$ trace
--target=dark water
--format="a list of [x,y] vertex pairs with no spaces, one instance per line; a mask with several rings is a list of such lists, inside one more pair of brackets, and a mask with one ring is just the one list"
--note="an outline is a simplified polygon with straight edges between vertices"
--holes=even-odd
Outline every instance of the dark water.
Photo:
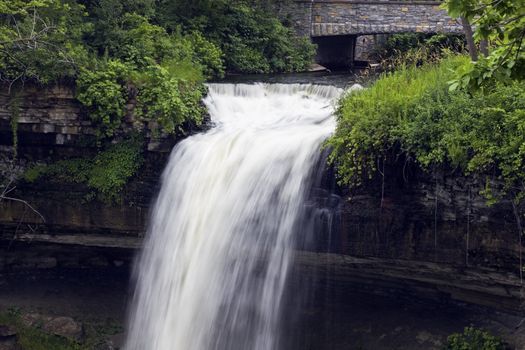
[[324,71],[318,72],[293,73],[285,74],[257,74],[235,75],[229,75],[225,78],[216,82],[229,83],[251,83],[256,82],[271,83],[294,84],[306,84],[329,85],[335,86],[341,88],[345,88],[354,84],[355,83],[365,84],[370,79],[363,75],[364,70],[349,70],[347,71],[340,71],[328,72]]

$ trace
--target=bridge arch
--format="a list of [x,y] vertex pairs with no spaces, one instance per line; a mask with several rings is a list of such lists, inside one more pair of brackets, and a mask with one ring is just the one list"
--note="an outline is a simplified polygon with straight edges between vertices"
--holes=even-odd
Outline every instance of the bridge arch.
[[334,66],[348,65],[354,61],[354,51],[357,37],[365,35],[390,34],[413,32],[426,33],[462,33],[462,27],[458,21],[449,17],[439,1],[403,0],[299,0],[289,1],[284,0],[277,6],[281,16],[288,19],[300,35],[311,37],[313,42],[318,45],[318,59],[321,64],[327,64],[332,56]]

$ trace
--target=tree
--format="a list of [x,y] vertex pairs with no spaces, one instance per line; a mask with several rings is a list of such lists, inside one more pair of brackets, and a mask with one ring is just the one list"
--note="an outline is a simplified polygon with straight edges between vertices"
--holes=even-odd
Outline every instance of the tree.
[[[471,62],[460,69],[457,79],[452,82],[451,88],[466,87],[473,89],[486,85],[495,80],[506,81],[514,79],[525,79],[525,0],[445,0],[444,7],[448,10],[450,17],[461,18],[468,39],[473,39],[469,46],[471,57]],[[479,50],[483,55],[479,57],[477,48],[474,43],[479,44]],[[469,29],[473,31],[473,35],[469,35]]]
[[83,6],[58,0],[0,0],[0,80],[9,84],[9,89],[18,80],[30,79],[43,83],[47,83],[62,77],[74,75],[77,60],[87,57],[81,39],[86,27],[82,21],[84,11]]

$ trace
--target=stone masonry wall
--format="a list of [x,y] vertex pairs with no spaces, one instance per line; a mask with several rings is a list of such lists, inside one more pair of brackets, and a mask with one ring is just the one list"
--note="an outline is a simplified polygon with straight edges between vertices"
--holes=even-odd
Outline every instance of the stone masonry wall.
[[283,1],[279,6],[279,13],[290,20],[300,34],[314,36],[354,35],[377,34],[390,34],[408,32],[414,32],[435,33],[439,32],[454,33],[460,33],[462,29],[459,23],[447,15],[445,10],[440,8],[440,2],[430,1],[354,0],[317,0],[313,1]]

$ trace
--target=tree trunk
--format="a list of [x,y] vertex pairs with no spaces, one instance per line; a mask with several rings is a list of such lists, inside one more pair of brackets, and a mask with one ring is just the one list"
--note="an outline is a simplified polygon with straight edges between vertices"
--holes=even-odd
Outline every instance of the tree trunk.
[[466,39],[469,53],[472,60],[473,61],[477,61],[478,57],[478,55],[476,47],[474,42],[473,33],[471,25],[468,20],[464,17],[461,17],[461,22]]
[[480,41],[480,51],[483,56],[486,57],[489,55],[488,42],[486,39],[484,39]]

